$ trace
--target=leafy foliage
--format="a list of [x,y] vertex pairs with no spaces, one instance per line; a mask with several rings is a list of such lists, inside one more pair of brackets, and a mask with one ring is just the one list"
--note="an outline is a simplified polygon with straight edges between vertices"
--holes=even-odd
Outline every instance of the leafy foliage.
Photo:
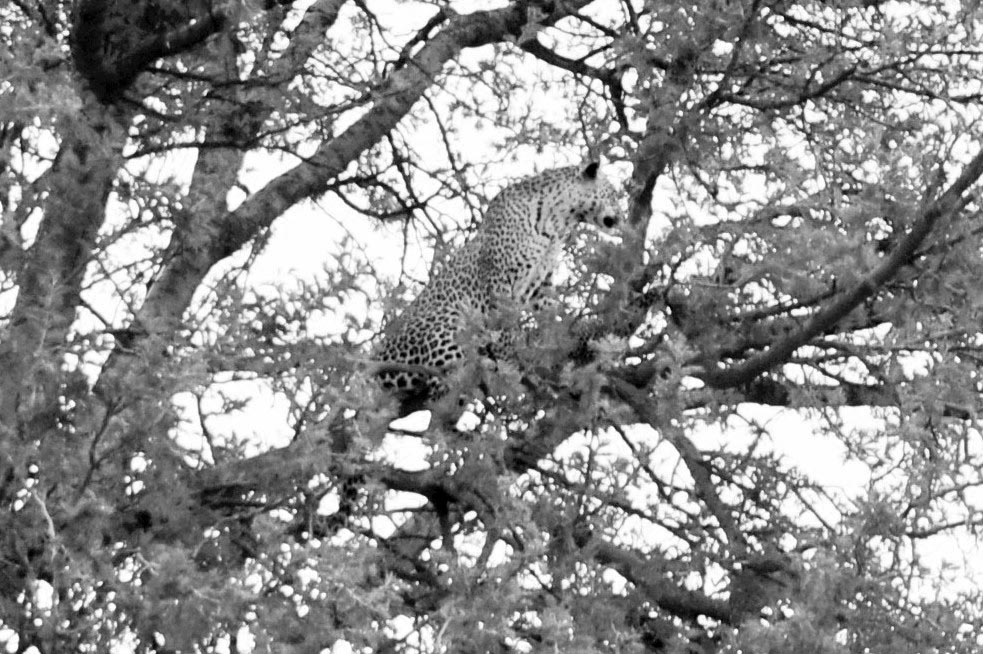
[[[983,643],[979,557],[983,441],[979,429],[982,304],[979,195],[983,16],[973,3],[851,1],[601,2],[517,0],[484,11],[471,3],[14,0],[0,10],[0,646],[12,652],[370,652],[977,652]],[[509,360],[470,359],[448,378],[449,395],[432,404],[429,423],[404,417],[372,378],[374,336],[476,224],[494,192],[525,174],[589,156],[605,155],[608,174],[625,181],[627,227],[619,240],[578,234],[544,307],[511,307],[472,326],[470,336],[484,344],[518,333]]]

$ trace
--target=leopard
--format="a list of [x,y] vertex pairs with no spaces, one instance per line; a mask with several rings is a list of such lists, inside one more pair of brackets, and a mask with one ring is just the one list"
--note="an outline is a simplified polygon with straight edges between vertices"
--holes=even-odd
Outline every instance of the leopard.
[[606,233],[614,233],[622,222],[621,193],[600,171],[600,162],[593,160],[579,165],[550,169],[505,187],[489,204],[473,236],[451,254],[418,295],[403,312],[387,322],[374,358],[379,364],[377,375],[384,389],[401,397],[435,398],[445,392],[443,377],[464,359],[469,345],[464,334],[475,317],[487,317],[507,304],[520,308],[529,306],[549,287],[563,252],[580,225],[587,225]]

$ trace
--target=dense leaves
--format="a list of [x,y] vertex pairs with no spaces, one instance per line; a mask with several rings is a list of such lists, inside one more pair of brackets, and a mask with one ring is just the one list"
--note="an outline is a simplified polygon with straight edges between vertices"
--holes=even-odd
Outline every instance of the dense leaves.
[[[983,443],[979,428],[983,253],[979,244],[983,16],[973,3],[840,1],[614,2],[518,0],[500,3],[360,1],[15,0],[0,8],[0,642],[5,651],[264,652],[976,652],[983,644],[979,553]],[[618,239],[579,233],[541,308],[511,307],[468,325],[474,355],[448,378],[449,393],[408,419],[373,380],[375,335],[474,227],[493,194],[522,175],[600,155],[608,175],[624,183],[628,225]],[[480,357],[510,338],[509,359]]]

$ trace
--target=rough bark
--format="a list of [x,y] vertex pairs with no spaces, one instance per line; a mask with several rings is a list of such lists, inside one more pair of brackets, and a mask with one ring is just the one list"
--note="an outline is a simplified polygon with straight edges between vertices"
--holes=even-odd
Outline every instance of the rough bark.
[[943,194],[927,203],[906,234],[879,266],[868,273],[857,283],[814,314],[801,329],[775,341],[763,352],[739,364],[724,368],[707,366],[699,376],[714,388],[729,388],[747,384],[763,373],[788,361],[794,351],[838,324],[868,298],[874,295],[903,268],[911,264],[917,250],[938,224],[953,217],[963,205],[963,198],[967,191],[983,174],[983,150],[966,165],[960,175]]
[[[196,46],[223,28],[226,19],[222,13],[206,5],[180,25],[146,25],[147,14],[152,10],[160,10],[155,5],[139,2],[104,0],[78,0],[74,7],[71,41],[72,58],[77,71],[86,82],[89,89],[101,102],[110,103],[119,98],[151,63],[159,59],[178,54]],[[202,3],[194,2],[191,7]]]
[[45,177],[47,187],[42,220],[34,243],[22,258],[22,265],[17,274],[19,288],[6,339],[0,346],[0,361],[6,373],[0,379],[0,425],[15,432],[33,416],[45,414],[57,400],[57,391],[47,386],[54,382],[66,340],[80,300],[81,285],[98,231],[105,219],[106,201],[121,163],[127,117],[124,113],[103,111],[102,107],[90,101],[76,120],[62,126],[66,135],[53,166]]
[[[463,50],[502,41],[520,33],[527,20],[527,3],[516,3],[502,9],[476,12],[454,17],[414,55],[406,65],[394,71],[378,92],[378,100],[365,115],[335,137],[321,144],[309,159],[284,173],[256,192],[235,210],[216,217],[212,223],[214,235],[201,247],[181,249],[162,271],[138,315],[138,322],[153,331],[155,325],[172,325],[177,323],[190,302],[193,294],[212,267],[239,249],[291,206],[320,194],[361,154],[388,134],[435,82],[443,67]],[[587,0],[579,0],[549,13],[542,23],[552,24],[566,15],[566,11],[590,4]]]

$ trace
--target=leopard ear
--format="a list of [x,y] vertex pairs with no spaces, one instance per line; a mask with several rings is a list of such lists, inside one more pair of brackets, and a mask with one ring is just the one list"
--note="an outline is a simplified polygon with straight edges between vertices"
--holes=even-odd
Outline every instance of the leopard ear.
[[599,161],[591,161],[584,166],[581,172],[583,178],[592,180],[597,178],[598,171],[600,163]]

